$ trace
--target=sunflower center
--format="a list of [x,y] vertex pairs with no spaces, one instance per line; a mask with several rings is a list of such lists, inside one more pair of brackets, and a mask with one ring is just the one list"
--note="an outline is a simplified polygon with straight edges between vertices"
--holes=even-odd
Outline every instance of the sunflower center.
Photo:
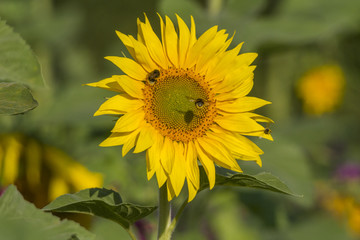
[[146,85],[144,89],[145,103],[144,109],[145,111],[145,119],[164,136],[168,136],[173,140],[187,142],[203,135],[210,125],[211,125],[216,114],[214,96],[204,76],[196,74],[191,70],[177,69],[170,68],[166,70],[155,70],[149,74]]

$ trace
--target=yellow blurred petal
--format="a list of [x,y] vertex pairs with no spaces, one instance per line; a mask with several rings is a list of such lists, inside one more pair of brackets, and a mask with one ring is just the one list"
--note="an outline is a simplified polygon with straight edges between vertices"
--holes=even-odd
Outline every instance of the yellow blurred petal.
[[138,129],[141,123],[145,122],[144,117],[145,115],[143,110],[142,109],[138,109],[140,110],[137,110],[130,112],[127,113],[121,117],[119,119],[112,130],[112,132],[130,132],[136,130],[134,129]]
[[165,137],[164,140],[164,142],[161,153],[160,152],[161,159],[161,163],[163,167],[167,174],[170,174],[172,170],[174,162],[174,146],[172,140],[169,139],[171,138]]
[[165,43],[167,54],[168,57],[171,63],[176,67],[180,66],[179,65],[178,56],[178,37],[174,26],[172,22],[168,16],[165,16]]
[[271,102],[259,98],[253,97],[241,97],[243,98],[239,98],[234,101],[230,101],[218,102],[216,106],[217,106],[217,108],[223,111],[230,112],[238,113],[242,112],[246,112],[254,110],[268,104],[271,104]]
[[125,114],[128,112],[136,110],[142,107],[144,103],[142,100],[132,99],[127,96],[127,94],[119,94],[112,97],[102,104],[98,110],[94,113],[94,116],[102,115],[107,114],[112,114],[116,115]]
[[213,161],[208,157],[204,151],[199,145],[198,141],[195,141],[195,145],[197,154],[201,163],[203,166],[208,177],[209,183],[209,188],[212,189],[215,185],[215,177],[216,179],[215,167]]
[[60,177],[54,177],[50,180],[49,185],[49,190],[48,196],[50,201],[52,201],[58,197],[65,194],[69,193],[70,190],[68,185],[64,179]]
[[19,172],[20,154],[22,150],[22,145],[18,136],[13,135],[9,135],[6,139],[4,152],[4,156],[2,166],[3,164],[3,185],[13,184],[18,176]]
[[141,81],[145,80],[146,78],[147,73],[146,72],[138,63],[131,59],[125,57],[121,57],[110,56],[106,57],[105,58],[113,63],[118,67],[126,74],[135,79]]
[[119,75],[121,76],[117,76],[116,80],[117,78],[118,83],[125,92],[131,96],[135,98],[144,99],[143,92],[144,83],[136,80],[126,75]]

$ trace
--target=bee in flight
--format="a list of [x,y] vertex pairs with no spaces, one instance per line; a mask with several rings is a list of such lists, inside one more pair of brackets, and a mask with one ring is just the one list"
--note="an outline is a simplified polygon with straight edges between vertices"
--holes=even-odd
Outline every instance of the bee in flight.
[[148,74],[147,79],[147,83],[148,81],[149,85],[154,85],[156,83],[156,79],[160,76],[160,71],[156,69],[154,70]]

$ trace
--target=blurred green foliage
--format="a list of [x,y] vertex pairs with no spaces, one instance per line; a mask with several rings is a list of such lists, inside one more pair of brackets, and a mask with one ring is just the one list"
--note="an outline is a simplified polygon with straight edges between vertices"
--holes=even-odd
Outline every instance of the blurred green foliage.
[[[245,42],[243,52],[258,52],[260,57],[256,60],[255,85],[250,95],[264,98],[274,103],[261,110],[261,113],[274,119],[276,125],[270,126],[275,142],[269,142],[263,139],[253,139],[264,151],[262,169],[250,162],[239,162],[245,173],[271,172],[285,182],[295,193],[302,194],[303,198],[286,197],[273,193],[222,188],[201,192],[186,209],[173,239],[291,239],[356,239],[347,226],[347,220],[333,215],[323,207],[319,194],[319,185],[325,185],[341,194],[355,196],[359,202],[359,183],[350,189],[347,182],[337,180],[335,176],[338,168],[347,163],[360,163],[359,135],[360,69],[360,1],[354,0],[245,0],[241,1],[235,0],[135,0],[131,1],[67,0],[1,0],[0,5],[0,18],[24,38],[33,50],[41,66],[42,75],[48,87],[31,89],[40,106],[24,115],[0,117],[0,132],[21,132],[47,144],[59,147],[92,170],[102,172],[105,177],[105,186],[116,189],[130,201],[145,205],[154,205],[157,198],[156,181],[146,181],[145,160],[144,154],[121,156],[121,147],[101,148],[97,146],[108,135],[113,124],[112,117],[91,117],[110,92],[81,86],[85,83],[94,82],[121,72],[102,57],[106,56],[119,56],[127,51],[113,31],[136,35],[136,18],[143,18],[143,13],[147,14],[155,30],[160,30],[156,13],[167,14],[174,21],[176,12],[189,24],[191,14],[195,19],[198,36],[205,30],[214,25],[224,28],[231,34],[236,32],[233,43]],[[346,88],[342,104],[335,112],[316,117],[305,114],[296,95],[297,80],[311,68],[331,63],[340,65],[345,74]],[[122,229],[111,230],[116,226],[95,218],[91,231],[97,235],[97,239],[127,239]],[[154,239],[156,230],[155,213],[141,223],[140,233]],[[173,201],[176,208],[185,194]]]

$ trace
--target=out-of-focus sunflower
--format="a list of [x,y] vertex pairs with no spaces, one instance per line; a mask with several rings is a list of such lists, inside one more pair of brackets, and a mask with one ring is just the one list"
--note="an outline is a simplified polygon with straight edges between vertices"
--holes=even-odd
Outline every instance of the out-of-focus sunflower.
[[227,50],[233,38],[228,36],[225,30],[218,31],[218,26],[212,27],[198,38],[196,37],[195,24],[192,17],[190,30],[181,18],[176,15],[178,24],[178,32],[173,23],[166,15],[164,22],[160,15],[161,41],[155,33],[145,15],[145,22],[137,21],[138,30],[137,39],[130,35],[116,32],[128,50],[133,59],[125,57],[106,57],[123,71],[126,75],[117,75],[89,85],[117,92],[118,94],[104,102],[94,115],[110,114],[120,116],[111,134],[100,146],[110,146],[123,145],[122,150],[123,156],[135,146],[134,153],[146,151],[147,173],[148,180],[156,173],[159,188],[166,183],[169,201],[180,194],[186,179],[189,193],[189,202],[194,198],[199,188],[199,174],[198,159],[204,168],[210,183],[210,190],[215,185],[215,165],[238,172],[242,171],[235,159],[255,161],[261,167],[261,161],[259,155],[263,153],[256,145],[245,136],[257,136],[273,140],[270,134],[259,122],[273,122],[269,119],[251,111],[270,103],[262,99],[246,96],[253,87],[253,72],[256,66],[250,66],[256,57],[256,53],[239,54],[242,43],[230,50]]
[[6,186],[10,184],[15,184],[20,191],[28,201],[32,202],[38,207],[43,207],[58,196],[68,193],[80,191],[85,188],[98,187],[102,187],[103,179],[101,174],[92,172],[57,148],[42,144],[32,138],[19,134],[5,134],[0,136],[0,186]]
[[303,101],[303,107],[305,112],[311,115],[321,115],[325,113],[334,111],[341,102],[344,90],[345,80],[343,72],[341,68],[337,65],[323,65],[325,66],[318,67],[311,70],[298,80],[297,91],[298,95]]

